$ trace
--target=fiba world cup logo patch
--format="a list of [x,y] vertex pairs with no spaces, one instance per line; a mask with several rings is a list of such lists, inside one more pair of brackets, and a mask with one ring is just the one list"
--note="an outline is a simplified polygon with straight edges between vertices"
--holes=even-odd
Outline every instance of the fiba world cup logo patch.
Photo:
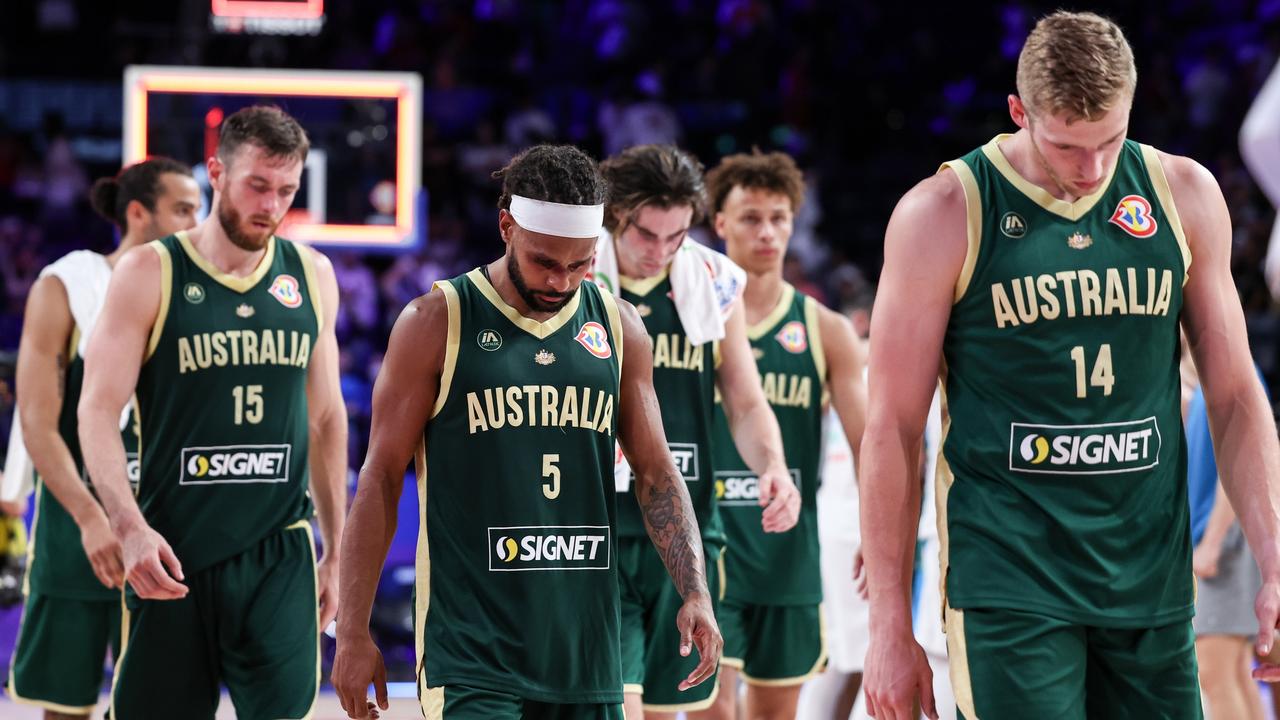
[[1146,199],[1138,195],[1128,195],[1121,199],[1109,221],[1117,225],[1127,233],[1135,237],[1142,238],[1150,237],[1157,231],[1157,223],[1152,213],[1152,207]]
[[598,322],[588,322],[581,327],[575,339],[594,356],[601,359],[607,359],[613,354],[609,344],[606,331]]
[[299,290],[299,283],[292,275],[282,274],[275,277],[268,291],[274,297],[283,305],[288,308],[298,308],[302,302],[302,297]]
[[801,354],[808,349],[806,328],[802,321],[790,321],[777,334],[775,338],[784,349],[793,354]]

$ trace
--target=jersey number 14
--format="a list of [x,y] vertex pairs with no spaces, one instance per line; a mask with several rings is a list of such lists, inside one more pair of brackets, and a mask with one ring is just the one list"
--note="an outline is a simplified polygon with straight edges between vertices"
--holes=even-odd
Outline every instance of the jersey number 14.
[[[1104,396],[1110,396],[1115,380],[1112,367],[1111,349],[1109,344],[1103,344],[1099,349],[1088,383],[1089,387],[1102,387]],[[1076,397],[1082,399],[1087,397],[1086,377],[1086,361],[1085,350],[1083,346],[1074,346],[1070,353],[1075,365],[1076,389]]]

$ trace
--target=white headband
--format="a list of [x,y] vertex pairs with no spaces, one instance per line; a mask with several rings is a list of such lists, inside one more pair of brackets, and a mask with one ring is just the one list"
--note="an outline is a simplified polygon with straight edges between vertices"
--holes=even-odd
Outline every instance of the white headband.
[[529,231],[555,236],[573,238],[594,238],[599,236],[602,229],[604,214],[604,205],[575,205],[536,200],[517,195],[512,195],[509,212],[519,226]]

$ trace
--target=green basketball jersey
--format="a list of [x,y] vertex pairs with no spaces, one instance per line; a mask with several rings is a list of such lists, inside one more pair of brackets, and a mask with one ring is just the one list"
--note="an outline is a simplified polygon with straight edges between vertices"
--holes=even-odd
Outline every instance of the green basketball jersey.
[[[82,544],[80,529],[71,515],[48,488],[42,478],[37,474],[35,490],[36,504],[32,524],[27,577],[28,591],[47,595],[91,601],[119,599],[119,591],[103,586],[95,576]],[[83,384],[84,362],[77,352],[81,331],[77,326],[73,330],[68,349],[69,362],[64,380],[64,394],[59,417],[58,430],[71,455],[81,479],[91,494],[96,494],[85,469],[78,436],[77,409]],[[130,482],[136,484],[138,469],[138,437],[134,419],[131,415],[121,434],[125,448]]]
[[481,269],[437,284],[448,306],[448,338],[438,398],[417,460],[419,497],[425,499],[419,536],[417,602],[418,653],[426,686],[460,685],[506,691],[531,700],[559,703],[612,703],[621,701],[620,616],[613,467],[623,343],[619,314],[613,297],[585,281],[567,305],[545,323],[529,319],[504,302]]
[[[669,277],[665,274],[640,281],[621,276],[622,298],[635,306],[643,320],[653,345],[653,385],[661,406],[662,421],[671,453],[686,483],[703,539],[723,543],[724,531],[715,501],[711,452],[716,367],[718,358],[718,343],[710,342],[694,346],[686,335],[671,295],[672,289]],[[627,495],[619,500],[619,534],[625,537],[647,537],[647,531],[632,487],[628,488]]]
[[309,360],[321,327],[320,296],[310,251],[287,240],[272,238],[259,265],[249,277],[235,277],[221,272],[198,253],[184,232],[148,244],[161,258],[163,292],[161,306],[137,384],[137,405],[141,431],[141,468],[137,499],[146,521],[169,542],[188,575],[252,547],[263,538],[311,515],[308,487],[308,415],[306,389]]
[[1179,320],[1190,255],[1155,149],[1126,140],[1114,172],[1097,193],[1068,204],[1019,176],[998,148],[1000,138],[948,165],[962,182],[968,207],[969,250],[944,340],[944,443],[936,482],[946,595],[953,608],[996,607],[1026,610],[1085,624],[1116,627],[1161,625],[1191,617],[1193,601],[1184,438],[1180,413]]
[[713,437],[715,492],[726,532],[726,598],[752,604],[771,605],[817,604],[822,600],[817,520],[818,470],[821,456],[825,369],[816,301],[786,284],[775,310],[747,331],[766,395],[781,430],[787,465],[803,500],[796,527],[786,533],[765,533],[761,526],[762,516],[756,475],[748,468],[736,450],[722,406],[717,402],[715,433]]

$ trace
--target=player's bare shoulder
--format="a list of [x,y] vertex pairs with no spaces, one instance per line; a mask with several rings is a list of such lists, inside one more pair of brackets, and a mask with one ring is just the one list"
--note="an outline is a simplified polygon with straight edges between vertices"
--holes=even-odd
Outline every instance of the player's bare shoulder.
[[1223,250],[1229,241],[1230,231],[1229,212],[1221,189],[1212,172],[1194,159],[1157,150],[1156,154],[1174,202],[1178,217],[1192,251],[1193,258],[1207,249],[1206,242],[1215,245],[1215,250]]
[[317,273],[323,277],[335,277],[335,272],[330,258],[324,253],[313,247],[303,245],[299,245],[299,251],[308,253],[312,260]]
[[642,318],[634,305],[614,294],[614,299],[618,308],[623,331],[623,339],[626,356],[634,358],[633,351],[651,353],[651,342]]
[[412,372],[439,372],[443,365],[448,339],[450,310],[444,291],[437,286],[427,293],[416,298],[408,303],[397,318],[388,343],[387,359],[396,361],[393,367],[404,368]]
[[112,272],[113,279],[119,278],[116,282],[123,284],[151,278],[158,280],[161,270],[161,252],[149,242],[139,245],[128,250],[121,255]]
[[959,274],[970,248],[969,203],[980,203],[978,197],[968,198],[962,179],[955,170],[947,166],[942,171],[919,182],[900,199],[891,217],[886,234],[886,265],[893,261],[914,269],[912,275],[928,274],[936,281],[949,276],[953,281]]

